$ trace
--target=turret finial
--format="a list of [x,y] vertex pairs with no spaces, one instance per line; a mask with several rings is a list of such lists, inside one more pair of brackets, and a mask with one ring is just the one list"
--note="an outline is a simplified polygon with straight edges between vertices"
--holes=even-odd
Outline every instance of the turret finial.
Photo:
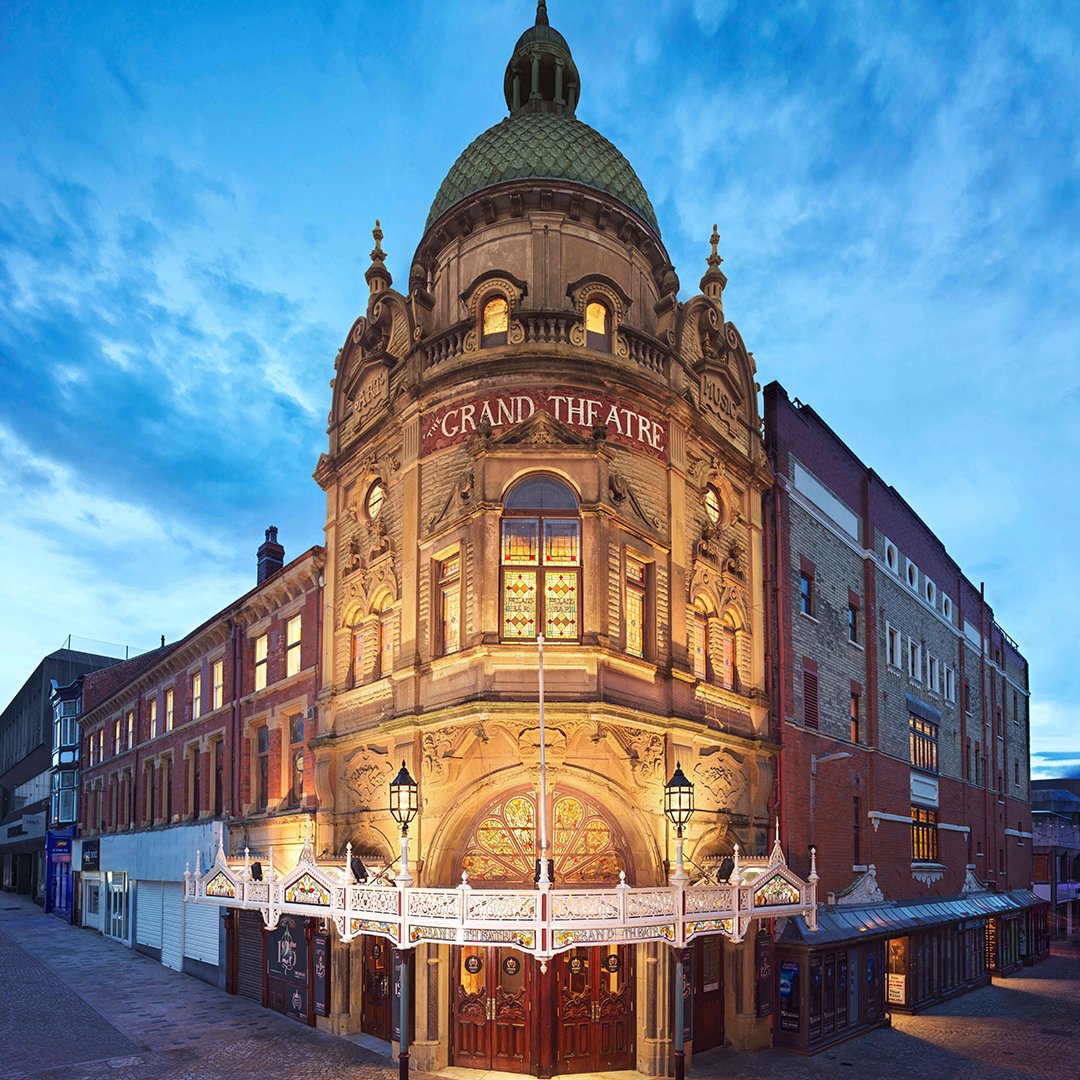
[[703,294],[719,302],[721,301],[723,290],[727,283],[727,278],[720,269],[720,265],[723,261],[717,252],[720,239],[716,223],[714,224],[710,240],[710,253],[706,260],[708,267],[700,283]]
[[538,0],[535,25],[539,25],[548,26],[549,24],[545,0]]
[[707,264],[711,267],[719,267],[723,260],[718,254],[718,246],[720,238],[718,231],[717,224],[714,223],[712,233],[710,238],[711,252],[707,259]]
[[392,278],[385,265],[386,254],[380,245],[384,236],[379,219],[376,219],[375,226],[372,232],[375,242],[375,246],[370,255],[372,262],[365,274],[365,278],[372,294],[378,293],[389,287],[392,283]]

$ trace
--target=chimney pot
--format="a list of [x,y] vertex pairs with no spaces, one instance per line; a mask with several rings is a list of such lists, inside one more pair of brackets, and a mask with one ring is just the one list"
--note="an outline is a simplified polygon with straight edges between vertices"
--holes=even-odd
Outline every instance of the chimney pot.
[[284,563],[284,548],[278,541],[278,528],[272,525],[265,530],[265,541],[259,548],[257,554],[257,583],[260,584],[283,567]]

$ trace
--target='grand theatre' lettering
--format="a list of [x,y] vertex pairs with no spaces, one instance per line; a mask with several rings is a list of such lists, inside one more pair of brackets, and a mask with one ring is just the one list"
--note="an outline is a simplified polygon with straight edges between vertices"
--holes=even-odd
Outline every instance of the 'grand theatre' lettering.
[[526,420],[539,410],[549,414],[569,427],[591,434],[599,426],[606,427],[608,439],[643,450],[666,460],[666,427],[664,422],[639,409],[633,408],[606,397],[589,395],[573,390],[558,389],[551,391],[529,391],[514,393],[500,393],[453,403],[427,415],[423,424],[425,453],[457,443],[485,428],[497,435]]

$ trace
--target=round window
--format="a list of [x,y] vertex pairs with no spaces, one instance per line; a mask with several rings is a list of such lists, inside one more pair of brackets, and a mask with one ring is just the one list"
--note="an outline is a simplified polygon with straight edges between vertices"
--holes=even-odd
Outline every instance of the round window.
[[718,522],[721,516],[721,503],[719,495],[715,487],[710,485],[706,489],[704,499],[704,505],[706,513],[710,521],[714,524]]
[[385,500],[385,487],[381,481],[376,481],[369,490],[366,500],[366,511],[369,519],[375,519],[381,511]]

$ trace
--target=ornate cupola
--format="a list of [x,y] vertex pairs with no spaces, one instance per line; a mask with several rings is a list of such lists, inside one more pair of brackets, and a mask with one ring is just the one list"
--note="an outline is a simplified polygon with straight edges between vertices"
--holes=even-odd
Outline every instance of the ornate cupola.
[[545,2],[538,3],[535,24],[518,39],[504,76],[504,93],[511,116],[526,112],[550,112],[573,117],[580,94],[580,79],[568,45],[560,33],[550,26]]

